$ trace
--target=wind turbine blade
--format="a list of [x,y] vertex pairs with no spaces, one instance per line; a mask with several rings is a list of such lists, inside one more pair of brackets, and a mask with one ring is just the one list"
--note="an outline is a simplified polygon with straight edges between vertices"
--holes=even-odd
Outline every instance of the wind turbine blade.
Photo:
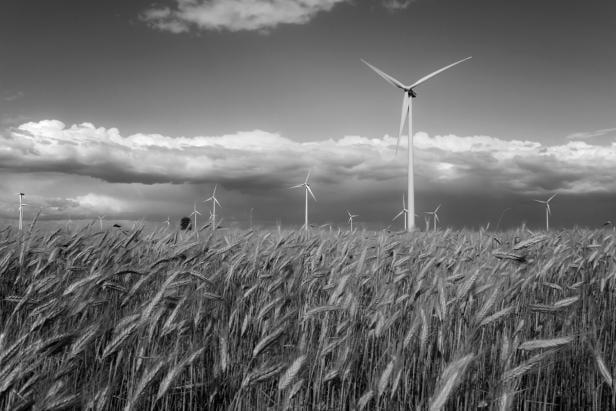
[[344,210],[347,212],[348,216],[351,216],[351,214],[349,210],[347,209],[348,210]]
[[305,185],[303,184],[299,184],[291,187],[288,188],[291,189],[302,187]]
[[311,170],[308,170],[307,176],[305,182],[305,184],[307,184],[310,176]]
[[216,191],[217,187],[217,184],[216,184],[213,190],[212,197],[215,196]]
[[440,210],[441,204],[439,204],[434,211],[434,213],[438,212],[439,208]]
[[221,209],[222,207],[218,200],[214,198],[214,201]]
[[550,197],[547,201],[549,203],[552,199],[558,195],[558,193],[556,193]]
[[546,204],[546,202],[541,200],[531,200],[540,204]]
[[547,203],[546,206],[548,213],[548,215],[552,216],[551,215],[551,209],[549,205],[549,203]]
[[406,208],[404,194],[402,197],[403,207],[403,212]]
[[440,222],[440,220],[438,216],[438,214],[434,214],[434,217],[437,222]]
[[360,59],[361,61],[369,67],[390,84],[401,89],[406,91],[407,87],[399,81],[393,77],[385,73],[379,69],[362,59]]
[[460,60],[442,68],[423,77],[408,88],[413,88],[418,86],[428,80],[444,71],[472,58],[473,57],[467,57],[467,58]]
[[[402,135],[402,133],[406,120],[409,109],[409,100],[411,97],[406,93],[404,93],[400,125],[398,137],[398,142],[399,144],[399,140]],[[398,147],[398,143],[396,147],[397,149]]]
[[316,198],[313,193],[309,185],[306,185],[306,188],[307,190],[315,201],[317,201]]
[[404,210],[401,211],[397,214],[396,215],[392,220],[392,221],[395,220],[404,214]]

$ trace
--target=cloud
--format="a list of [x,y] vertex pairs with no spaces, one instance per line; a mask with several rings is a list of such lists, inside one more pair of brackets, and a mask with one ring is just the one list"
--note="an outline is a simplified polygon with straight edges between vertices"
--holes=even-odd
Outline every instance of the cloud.
[[[16,173],[55,173],[92,178],[110,183],[165,184],[220,184],[229,189],[253,194],[270,190],[278,190],[302,181],[308,169],[312,169],[312,179],[335,190],[344,187],[358,189],[373,185],[398,185],[406,178],[406,155],[395,155],[395,137],[375,138],[353,136],[310,142],[297,142],[279,134],[260,130],[246,131],[220,136],[177,137],[139,133],[123,137],[117,128],[97,127],[89,123],[76,124],[69,127],[57,120],[44,120],[23,124],[0,135],[0,170]],[[526,195],[558,190],[570,194],[597,193],[616,193],[616,141],[606,147],[579,141],[549,146],[532,140],[504,140],[488,136],[430,136],[422,132],[415,134],[416,184],[419,190],[474,194],[494,192]],[[81,193],[68,198],[80,204],[106,204],[110,210],[123,210],[122,203],[106,202],[93,194]]]
[[22,98],[23,96],[24,98],[24,94],[22,91],[18,91],[17,93],[7,95],[1,98],[3,100],[7,102],[11,102]]
[[414,0],[383,0],[382,3],[384,7],[388,10],[393,12],[405,9],[409,7]]
[[572,140],[581,140],[593,138],[606,136],[612,134],[616,134],[616,128],[605,128],[607,129],[602,129],[591,131],[579,132],[568,135],[566,138]]
[[281,24],[306,24],[319,13],[330,11],[336,4],[345,2],[349,0],[173,0],[173,7],[158,7],[147,9],[142,13],[141,18],[154,28],[175,33],[188,32],[191,28],[203,30],[254,31],[270,30]]

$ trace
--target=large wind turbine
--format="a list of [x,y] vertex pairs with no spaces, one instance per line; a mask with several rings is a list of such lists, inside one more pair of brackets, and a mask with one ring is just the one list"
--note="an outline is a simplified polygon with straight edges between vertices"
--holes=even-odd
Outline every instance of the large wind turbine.
[[408,221],[407,230],[409,232],[413,231],[415,227],[414,216],[415,218],[414,195],[414,180],[412,118],[412,99],[417,96],[414,90],[414,88],[420,85],[433,77],[446,70],[471,58],[467,57],[433,72],[423,77],[411,85],[405,85],[393,77],[385,73],[362,59],[360,60],[369,67],[390,84],[400,89],[404,92],[400,125],[396,148],[398,146],[406,120],[408,116],[408,136],[409,140],[408,149],[408,203],[409,201],[407,216]]
[[400,217],[401,216],[403,216],[404,222],[404,229],[406,232],[407,228],[407,224],[408,218],[407,219],[408,210],[406,207],[404,198],[404,194],[402,197],[402,202],[403,206],[401,211],[397,214],[396,215],[392,220],[393,221]]
[[539,200],[532,200],[538,203],[542,204],[545,206],[546,226],[546,231],[549,231],[549,216],[551,215],[550,202],[558,193],[556,193],[550,197],[545,201]]
[[290,189],[298,188],[303,187],[305,188],[305,222],[304,227],[307,232],[309,228],[308,221],[308,195],[309,193],[316,202],[316,198],[313,193],[308,182],[310,175],[310,170],[309,170],[306,178],[304,183],[300,184],[290,187]]
[[207,202],[212,201],[212,209],[211,213],[212,225],[212,229],[216,229],[216,205],[217,205],[222,208],[221,204],[219,202],[215,196],[216,192],[217,185],[215,185],[211,196],[202,202]]

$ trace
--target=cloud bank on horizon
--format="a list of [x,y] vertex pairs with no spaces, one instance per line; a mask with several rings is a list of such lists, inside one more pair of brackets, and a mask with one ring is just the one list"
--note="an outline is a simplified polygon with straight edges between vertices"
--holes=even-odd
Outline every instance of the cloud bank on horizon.
[[[246,131],[220,136],[177,137],[141,133],[123,136],[117,128],[97,127],[89,123],[66,125],[57,119],[23,123],[0,134],[0,172],[27,175],[54,175],[103,182],[109,187],[118,186],[137,186],[149,190],[160,185],[166,187],[217,183],[228,189],[247,195],[261,194],[275,196],[277,192],[303,179],[307,170],[312,169],[312,181],[323,190],[343,194],[345,190],[361,189],[364,194],[376,190],[401,188],[406,177],[406,154],[395,155],[395,137],[375,138],[353,136],[310,142],[298,142],[279,134],[260,130]],[[487,136],[432,136],[419,131],[414,138],[416,149],[416,179],[419,192],[457,193],[477,196],[501,193],[523,196],[538,195],[556,191],[573,195],[616,193],[616,141],[608,145],[593,145],[586,141],[569,140],[562,144],[549,146],[530,140],[504,140]],[[128,199],[112,189],[105,193],[88,191],[45,199],[45,204],[60,214],[68,209],[82,209],[83,213],[92,212],[122,213],[132,208]],[[6,203],[13,202],[12,198],[1,198]]]

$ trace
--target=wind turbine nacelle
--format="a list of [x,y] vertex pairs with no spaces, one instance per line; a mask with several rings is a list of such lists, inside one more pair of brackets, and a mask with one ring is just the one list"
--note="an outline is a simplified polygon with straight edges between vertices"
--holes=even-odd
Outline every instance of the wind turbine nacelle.
[[416,92],[412,89],[409,89],[408,91],[408,95],[412,98],[418,97],[417,96]]

